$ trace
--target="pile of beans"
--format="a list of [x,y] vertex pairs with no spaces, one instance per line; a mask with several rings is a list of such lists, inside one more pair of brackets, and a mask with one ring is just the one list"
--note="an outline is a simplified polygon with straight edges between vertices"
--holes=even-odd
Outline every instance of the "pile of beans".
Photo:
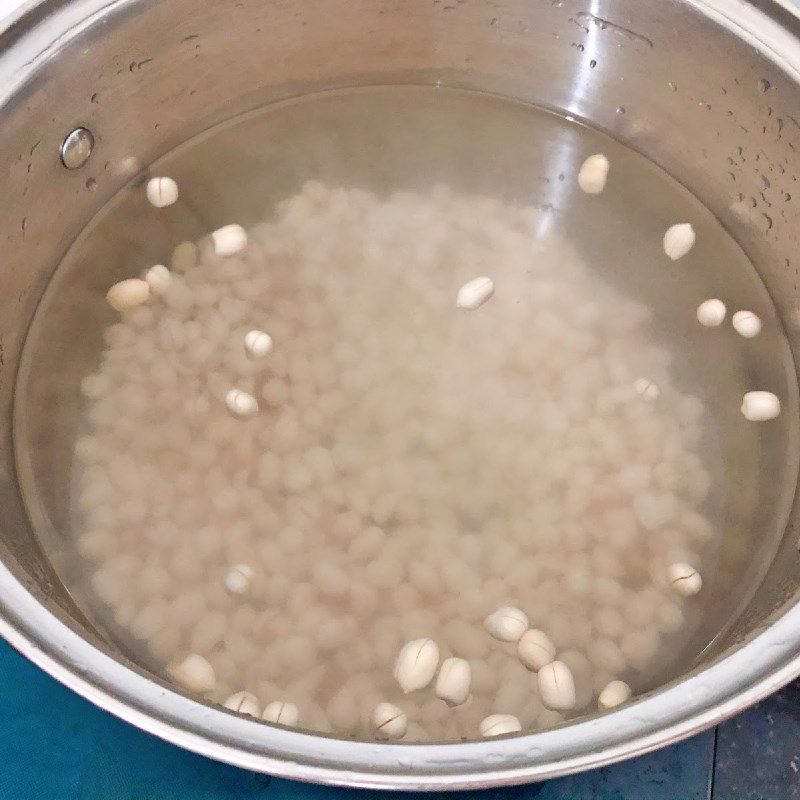
[[[123,630],[164,667],[164,674],[212,701],[275,722],[348,736],[448,740],[544,728],[591,708],[613,706],[646,684],[646,671],[682,626],[716,533],[702,511],[712,481],[700,449],[705,411],[699,398],[679,392],[670,380],[671,351],[651,337],[648,309],[601,282],[570,244],[547,230],[545,210],[440,189],[383,196],[311,182],[250,231],[230,225],[199,242],[178,244],[170,261],[110,289],[108,301],[122,316],[107,327],[101,363],[84,381],[85,427],[75,447],[75,520],[93,591]],[[404,693],[401,650],[419,640],[436,646],[436,662],[421,685]],[[564,669],[574,685],[571,703],[552,702],[548,687],[563,685]],[[500,609],[525,617],[510,636],[495,624]],[[686,229],[664,242],[673,259],[687,252]],[[583,175],[582,189],[597,194],[598,176]],[[543,641],[550,656],[545,669],[534,654]],[[162,186],[152,197],[178,199]]]

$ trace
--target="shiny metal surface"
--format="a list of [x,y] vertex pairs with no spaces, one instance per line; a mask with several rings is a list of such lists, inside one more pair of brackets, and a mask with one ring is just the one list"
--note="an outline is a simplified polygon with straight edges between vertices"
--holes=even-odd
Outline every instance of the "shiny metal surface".
[[94,138],[91,132],[87,128],[79,127],[73,130],[65,137],[60,149],[61,160],[64,166],[68,169],[78,169],[86,164],[91,154],[94,144]]
[[[112,712],[177,744],[245,767],[299,779],[375,787],[436,789],[497,785],[556,776],[641,753],[711,726],[800,674],[800,558],[796,550],[798,510],[795,505],[774,562],[735,627],[719,639],[690,674],[622,709],[541,734],[475,743],[425,746],[350,742],[272,727],[215,710],[180,694],[127,661],[89,627],[61,586],[33,536],[15,477],[11,423],[14,381],[24,336],[39,299],[61,256],[96,210],[144,166],[196,132],[265,103],[323,89],[366,84],[425,83],[479,89],[518,98],[581,117],[645,154],[678,178],[716,214],[755,263],[785,323],[796,357],[800,348],[798,233],[800,229],[800,23],[782,2],[727,0],[529,0],[444,2],[352,0],[243,0],[235,4],[182,0],[47,0],[25,4],[0,33],[0,113],[5,134],[0,158],[5,179],[0,226],[4,244],[0,280],[0,633],[59,680]],[[64,171],[58,156],[65,131],[82,124],[96,136],[92,159],[81,171]],[[564,169],[574,167],[572,153],[563,152]]]

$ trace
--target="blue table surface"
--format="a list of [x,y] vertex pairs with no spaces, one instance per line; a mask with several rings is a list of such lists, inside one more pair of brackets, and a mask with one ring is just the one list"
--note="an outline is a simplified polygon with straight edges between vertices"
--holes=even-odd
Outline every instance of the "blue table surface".
[[[240,770],[179,749],[113,717],[63,687],[6,645],[0,642],[0,705],[4,714],[0,730],[0,800],[229,800],[265,799],[322,800],[345,798],[367,800],[391,793],[328,788],[297,783]],[[712,797],[721,800],[787,800],[800,797],[800,682],[790,686],[735,719],[680,744],[631,761],[580,775],[515,788],[453,793],[452,797],[513,800],[536,797],[542,800],[626,799],[689,800]]]

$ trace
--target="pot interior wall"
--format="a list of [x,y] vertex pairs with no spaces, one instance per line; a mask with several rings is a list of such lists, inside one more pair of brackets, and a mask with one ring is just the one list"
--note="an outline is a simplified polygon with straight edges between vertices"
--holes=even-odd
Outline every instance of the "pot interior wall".
[[[773,62],[774,55],[688,2],[651,3],[623,0],[511,2],[500,8],[489,2],[349,2],[336,9],[324,2],[207,4],[189,0],[116,3],[91,18],[92,2],[74,2],[67,10],[83,22],[18,68],[3,100],[3,161],[7,177],[0,228],[6,243],[0,280],[0,402],[2,406],[0,502],[6,559],[31,591],[104,649],[111,648],[88,625],[61,584],[34,536],[18,489],[12,444],[11,413],[15,377],[26,330],[55,267],[87,222],[125,183],[144,180],[148,165],[184,141],[221,122],[265,104],[337,87],[392,84],[437,84],[491,92],[556,110],[586,121],[647,156],[678,179],[717,216],[753,262],[775,303],[796,358],[800,340],[797,277],[797,153],[800,148],[800,92],[794,76]],[[769,571],[736,623],[703,655],[705,664],[752,635],[793,600],[800,578],[793,513]],[[63,136],[78,123],[92,130],[97,144],[88,165],[71,173],[61,166],[57,154]],[[53,339],[44,356],[66,371],[80,372],[89,355]],[[46,378],[33,388],[58,417],[68,417],[78,399],[57,394]],[[22,22],[0,37],[0,69],[23,49]],[[247,221],[253,204],[246,193],[226,196],[224,215]],[[149,227],[145,253],[159,261],[173,232]],[[760,493],[767,506],[788,501],[772,483],[773,466],[765,462]],[[53,26],[43,10],[26,20],[41,47]],[[36,533],[55,553],[62,522],[57,515]],[[34,421],[38,442],[29,456],[49,452],[47,414]],[[786,39],[774,46],[796,46],[797,23],[773,9],[786,25]],[[732,559],[747,559],[747,543]]]

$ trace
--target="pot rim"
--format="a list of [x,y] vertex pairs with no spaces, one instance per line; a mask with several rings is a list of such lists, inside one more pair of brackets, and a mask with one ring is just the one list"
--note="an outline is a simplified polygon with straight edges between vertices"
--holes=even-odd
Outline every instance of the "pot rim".
[[[60,610],[44,605],[4,563],[0,563],[0,634],[20,652],[66,686],[98,706],[152,734],[197,753],[244,768],[297,780],[376,789],[432,790],[478,788],[546,779],[594,768],[639,755],[686,738],[720,722],[770,694],[800,674],[800,608],[794,596],[785,611],[772,625],[717,661],[618,710],[541,733],[472,742],[444,744],[395,744],[343,740],[269,725],[203,704],[174,690],[135,668],[116,660],[74,631]],[[70,2],[29,0],[0,25],[0,71],[9,75],[0,95],[0,106],[62,47],[62,43],[99,19],[126,10],[135,0],[74,0]],[[800,22],[785,0],[757,0],[748,4],[735,0],[684,0],[687,4],[758,49],[800,85]]]

